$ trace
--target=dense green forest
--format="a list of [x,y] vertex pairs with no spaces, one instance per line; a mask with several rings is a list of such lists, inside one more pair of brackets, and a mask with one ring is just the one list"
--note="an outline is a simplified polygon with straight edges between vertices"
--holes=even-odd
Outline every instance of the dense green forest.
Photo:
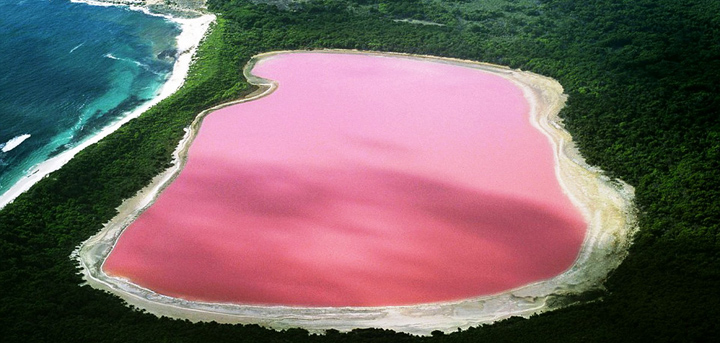
[[[482,1],[460,0],[330,0],[295,3],[254,4],[244,0],[208,0],[209,10],[218,14],[218,21],[202,45],[187,82],[180,91],[79,155],[0,211],[0,341],[103,341],[362,342],[599,341],[709,341],[720,336],[720,245],[720,67],[720,2],[713,0],[596,0]],[[195,115],[205,108],[245,95],[254,89],[242,79],[241,69],[252,55],[272,50],[338,48],[419,53],[484,61],[532,71],[558,79],[570,97],[561,117],[589,162],[636,187],[640,229],[629,256],[607,280],[598,299],[526,319],[516,318],[451,334],[417,337],[385,330],[369,329],[313,335],[299,329],[278,332],[251,325],[192,324],[129,310],[118,298],[81,285],[75,262],[68,258],[77,245],[99,230],[116,213],[115,208],[171,163],[170,155]]]

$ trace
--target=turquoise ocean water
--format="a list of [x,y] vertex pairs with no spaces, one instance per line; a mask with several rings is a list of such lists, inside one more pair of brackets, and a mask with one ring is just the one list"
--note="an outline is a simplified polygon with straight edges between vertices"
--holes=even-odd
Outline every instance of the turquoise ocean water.
[[0,0],[0,194],[6,192],[11,186],[30,172],[35,165],[82,142],[155,96],[170,74],[175,58],[175,38],[180,31],[175,23],[123,7],[104,7],[70,2],[66,0]]

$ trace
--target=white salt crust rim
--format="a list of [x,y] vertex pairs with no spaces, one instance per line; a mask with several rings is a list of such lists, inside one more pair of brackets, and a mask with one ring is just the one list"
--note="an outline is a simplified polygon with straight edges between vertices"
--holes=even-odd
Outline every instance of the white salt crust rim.
[[[587,165],[573,143],[570,135],[564,128],[558,114],[566,99],[561,85],[553,79],[529,72],[473,61],[417,55],[369,52],[350,50],[322,50],[318,51],[277,51],[254,56],[244,69],[244,74],[250,82],[261,88],[243,99],[226,103],[201,112],[190,126],[174,153],[174,165],[153,179],[151,183],[132,198],[128,199],[118,208],[119,214],[104,226],[101,231],[84,242],[72,253],[71,258],[76,259],[86,284],[119,296],[128,304],[156,315],[189,320],[193,322],[212,321],[227,323],[255,324],[274,329],[303,328],[315,333],[331,329],[347,331],[357,328],[382,328],[414,334],[427,335],[436,329],[447,333],[516,316],[528,317],[535,314],[567,306],[566,297],[601,288],[607,276],[626,256],[633,235],[637,229],[633,187],[621,181],[608,179],[598,168]],[[476,69],[501,76],[521,88],[530,108],[530,123],[545,135],[553,147],[556,175],[564,191],[589,224],[579,255],[571,267],[558,276],[497,294],[454,301],[402,306],[362,307],[302,307],[246,305],[192,301],[162,295],[121,278],[107,276],[101,268],[123,230],[137,218],[177,176],[185,164],[188,150],[205,116],[220,108],[256,99],[270,94],[277,86],[275,82],[254,76],[250,72],[257,62],[280,54],[303,53],[307,52],[353,54],[409,59],[449,64]]]

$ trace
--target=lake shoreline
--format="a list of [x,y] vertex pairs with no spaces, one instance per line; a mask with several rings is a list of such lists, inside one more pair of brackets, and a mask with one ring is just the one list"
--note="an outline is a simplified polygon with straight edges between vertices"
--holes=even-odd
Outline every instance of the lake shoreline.
[[250,82],[260,87],[257,91],[245,98],[214,107],[199,114],[174,153],[175,165],[156,177],[153,182],[134,197],[125,201],[119,209],[120,213],[99,233],[86,241],[73,254],[73,258],[78,258],[86,283],[117,295],[129,304],[146,310],[157,315],[200,321],[214,321],[228,323],[258,324],[278,329],[301,327],[315,332],[331,328],[346,331],[356,328],[378,327],[418,334],[427,334],[435,330],[449,332],[514,316],[526,316],[563,306],[553,299],[598,288],[609,272],[617,267],[626,254],[635,225],[634,212],[632,205],[633,189],[629,185],[611,182],[598,170],[587,165],[574,147],[570,136],[563,128],[557,116],[565,101],[561,86],[554,80],[535,74],[478,62],[418,55],[337,50],[323,50],[318,53],[354,53],[428,60],[484,70],[502,76],[521,88],[529,104],[531,123],[548,137],[555,153],[555,172],[565,192],[590,224],[579,256],[574,265],[561,275],[498,294],[457,301],[405,306],[320,308],[314,307],[258,306],[194,302],[167,297],[103,273],[102,265],[123,230],[146,208],[150,206],[159,193],[172,182],[184,165],[188,149],[206,115],[219,108],[253,100],[271,93],[277,85],[273,82],[252,76],[250,71],[257,60],[286,52],[274,52],[254,56],[243,71]]

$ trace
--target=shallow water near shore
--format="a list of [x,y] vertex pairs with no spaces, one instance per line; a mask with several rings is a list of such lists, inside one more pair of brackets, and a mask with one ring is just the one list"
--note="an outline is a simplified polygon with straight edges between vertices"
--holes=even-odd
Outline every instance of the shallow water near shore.
[[0,76],[0,196],[14,184],[33,171],[34,166],[79,144],[155,96],[166,81],[175,61],[175,37],[181,32],[175,23],[123,7],[102,7],[62,1],[25,1],[13,0],[0,3],[0,66],[4,72]]

